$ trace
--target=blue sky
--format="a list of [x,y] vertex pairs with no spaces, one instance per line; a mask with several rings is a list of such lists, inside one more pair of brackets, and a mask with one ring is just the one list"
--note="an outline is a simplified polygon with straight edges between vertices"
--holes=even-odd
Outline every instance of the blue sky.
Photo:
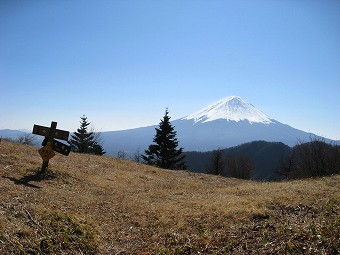
[[335,139],[340,138],[340,1],[287,0],[193,1],[125,1],[37,0],[33,1],[1,0],[0,5],[0,129],[32,129],[33,124],[49,125],[52,120],[57,121],[59,128],[75,131],[79,124],[80,116],[86,115],[97,131],[116,130],[158,124],[167,106],[173,120],[190,114],[222,98],[232,95],[241,96],[274,119],[302,130]]

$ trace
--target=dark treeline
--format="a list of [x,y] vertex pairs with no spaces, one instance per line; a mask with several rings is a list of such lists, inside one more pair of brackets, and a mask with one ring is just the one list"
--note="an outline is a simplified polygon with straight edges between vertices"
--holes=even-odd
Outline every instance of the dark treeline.
[[305,143],[300,143],[292,149],[289,156],[280,161],[275,171],[285,178],[293,179],[295,178],[299,178],[318,177],[331,175],[340,173],[340,146],[326,143],[324,141],[315,139]]
[[[290,147],[280,142],[275,142],[256,141],[247,143],[234,147],[226,149],[218,149],[214,151],[204,152],[186,152],[186,157],[188,168],[191,171],[205,173],[218,174],[227,177],[232,177],[245,179],[266,180],[273,180],[282,178],[281,174],[275,172],[274,170],[279,162],[290,155],[291,151]],[[219,156],[222,159],[218,170],[216,168],[216,162],[214,163]]]
[[221,175],[227,177],[232,177],[244,179],[265,180],[276,180],[322,176],[339,173],[340,165],[340,146],[329,144],[316,139],[310,141],[305,143],[301,142],[292,148],[280,142],[274,142],[256,141],[225,149],[218,149],[214,151],[206,152],[186,152],[186,159],[188,168],[190,171]]

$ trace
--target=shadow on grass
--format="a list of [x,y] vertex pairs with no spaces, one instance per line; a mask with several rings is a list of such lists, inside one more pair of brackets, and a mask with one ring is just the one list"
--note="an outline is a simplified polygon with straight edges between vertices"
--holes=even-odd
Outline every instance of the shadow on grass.
[[13,177],[5,176],[1,176],[14,182],[14,184],[19,185],[23,185],[28,187],[40,189],[42,187],[29,183],[33,181],[35,182],[39,182],[45,180],[49,180],[53,179],[57,177],[52,171],[49,170],[42,173],[39,171],[36,172],[36,173],[24,176],[23,177],[19,179]]

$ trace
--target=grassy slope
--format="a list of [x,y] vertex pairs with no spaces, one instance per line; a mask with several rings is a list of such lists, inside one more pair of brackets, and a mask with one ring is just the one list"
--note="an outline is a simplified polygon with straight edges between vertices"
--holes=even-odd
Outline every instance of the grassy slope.
[[55,174],[55,178],[39,182],[34,179],[34,173],[41,165],[41,159],[35,147],[19,145],[2,141],[0,147],[0,254],[53,253],[79,254],[83,253],[94,254],[302,254],[338,254],[340,225],[339,206],[340,199],[339,185],[340,175],[325,178],[273,183],[262,183],[232,179],[180,171],[167,171],[119,159],[71,153],[69,157],[58,155],[50,160],[50,168]]

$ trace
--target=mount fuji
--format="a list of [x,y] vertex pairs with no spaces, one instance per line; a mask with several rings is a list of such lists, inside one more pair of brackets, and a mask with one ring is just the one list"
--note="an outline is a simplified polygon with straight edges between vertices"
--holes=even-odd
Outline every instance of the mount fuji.
[[272,123],[269,117],[259,110],[254,107],[253,105],[241,98],[236,96],[230,96],[214,104],[195,113],[182,118],[182,120],[194,120],[195,123],[204,123],[218,120],[237,121],[235,122],[244,121],[248,121],[250,124],[255,123],[259,123],[268,124]]
[[[271,142],[282,142],[290,146],[294,146],[300,141],[308,141],[313,134],[302,131],[281,123],[273,119],[242,98],[237,96],[230,96],[219,101],[201,110],[189,115],[171,122],[177,132],[177,137],[179,141],[179,146],[184,148],[184,151],[207,151],[214,150],[218,148],[226,148],[257,140],[261,140]],[[153,138],[155,134],[155,129],[158,125],[151,126],[119,131],[101,132],[104,147],[108,155],[116,156],[119,151],[125,153],[127,157],[141,153],[153,142]]]

